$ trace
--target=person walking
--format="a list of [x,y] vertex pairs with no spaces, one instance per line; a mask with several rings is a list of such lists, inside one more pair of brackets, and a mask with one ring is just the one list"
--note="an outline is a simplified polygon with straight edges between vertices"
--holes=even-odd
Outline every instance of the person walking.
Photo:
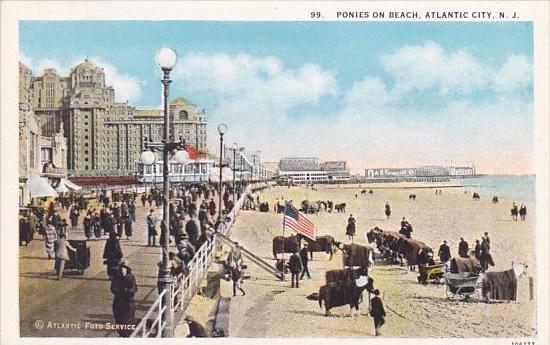
[[55,256],[55,249],[54,251],[55,242],[57,239],[57,233],[55,227],[51,224],[50,224],[46,227],[44,239],[45,239],[45,251],[48,257],[48,259],[53,259]]
[[526,219],[527,210],[526,206],[522,203],[519,210],[520,219],[523,221],[527,220]]
[[469,249],[468,241],[467,243],[463,238],[464,237],[460,237],[460,240],[458,248],[458,253],[460,257],[467,258],[469,257],[468,253]]
[[91,232],[92,224],[92,219],[90,215],[91,214],[86,214],[86,215],[83,220],[84,232],[86,239],[89,240],[92,236],[92,230]]
[[155,246],[156,244],[156,239],[157,233],[156,229],[157,219],[154,213],[154,209],[152,208],[151,207],[148,217],[147,215],[148,236],[148,246]]
[[298,251],[296,251],[290,256],[288,266],[289,264],[289,269],[291,273],[291,287],[294,288],[299,288],[299,275],[302,271],[303,267]]
[[70,210],[70,218],[72,229],[72,230],[76,230],[76,228],[78,224],[79,212],[77,207],[75,206],[77,205],[73,205]]
[[100,215],[96,212],[93,218],[92,219],[92,224],[94,235],[97,241],[101,236],[101,233],[102,223]]
[[107,266],[107,273],[109,277],[109,280],[112,280],[115,273],[118,269],[120,264],[120,261],[123,257],[123,255],[119,240],[114,232],[109,233],[109,238],[106,242],[103,255],[104,262]]
[[71,260],[69,255],[68,250],[76,252],[76,249],[72,247],[66,239],[65,235],[61,234],[56,242],[55,247],[55,268],[58,280],[62,280],[65,262]]
[[355,235],[356,227],[356,221],[352,214],[350,214],[350,215],[347,222],[348,222],[346,229],[346,235],[349,237],[347,238],[353,242],[353,239]]
[[126,217],[124,221],[124,232],[126,236],[127,240],[130,240],[132,236],[133,232],[133,223],[131,215],[127,217]]
[[300,250],[299,254],[303,267],[302,273],[300,277],[300,281],[301,280],[303,279],[305,274],[307,273],[308,279],[311,279],[310,273],[308,269],[308,257],[309,253],[308,248],[308,244],[304,242],[304,247]]
[[386,315],[383,305],[382,301],[379,297],[380,292],[377,288],[372,292],[375,296],[371,299],[370,304],[370,315],[373,317],[374,321],[375,332],[375,336],[381,336],[380,328],[385,322],[384,318]]
[[123,217],[121,216],[119,216],[118,219],[114,220],[116,221],[116,234],[118,238],[122,238],[124,227]]
[[445,263],[449,261],[451,257],[450,247],[447,245],[447,241],[445,240],[444,239],[443,244],[441,244],[439,248],[438,255],[439,258],[442,263]]
[[235,242],[235,246],[233,247],[232,248],[228,258],[228,263],[231,268],[236,267],[241,267],[242,265],[242,255],[240,246],[238,242]]
[[136,309],[135,300],[135,295],[138,290],[136,280],[128,263],[123,261],[118,269],[115,273],[111,285],[111,291],[114,295],[112,308],[116,325],[119,325],[118,332],[121,337],[129,337],[133,331],[133,326],[135,323],[135,313]]
[[241,286],[242,276],[242,266],[239,265],[231,269],[231,277],[233,284],[233,297],[237,296],[236,295],[236,291],[238,288],[244,297],[246,294],[244,290],[243,290]]
[[388,201],[387,203],[386,201],[385,206],[385,214],[387,218],[388,220],[391,214],[391,207]]

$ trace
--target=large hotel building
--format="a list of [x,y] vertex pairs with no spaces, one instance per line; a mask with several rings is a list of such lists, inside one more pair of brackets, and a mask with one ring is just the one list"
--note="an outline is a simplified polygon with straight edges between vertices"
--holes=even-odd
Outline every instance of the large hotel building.
[[[67,142],[66,162],[68,174],[74,176],[127,175],[135,171],[135,162],[138,158],[145,140],[160,142],[163,132],[163,118],[162,110],[137,109],[127,103],[115,103],[115,91],[112,86],[106,85],[104,70],[90,61],[86,60],[71,69],[69,76],[60,76],[55,69],[45,69],[41,76],[32,76],[32,71],[20,63],[20,95],[26,97],[29,108],[34,114],[42,135],[52,137],[61,132],[66,138]],[[177,98],[169,103],[169,110],[172,121],[171,131],[176,139],[180,137],[184,138],[188,144],[200,151],[207,151],[206,120],[204,111],[184,98]]]

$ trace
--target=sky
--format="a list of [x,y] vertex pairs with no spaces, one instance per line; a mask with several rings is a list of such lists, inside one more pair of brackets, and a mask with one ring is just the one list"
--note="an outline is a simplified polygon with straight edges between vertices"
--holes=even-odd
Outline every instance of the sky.
[[219,146],[216,124],[226,123],[230,129],[224,138],[226,143],[236,142],[252,150],[261,150],[263,161],[272,161],[289,156],[315,156],[323,160],[347,160],[352,173],[362,173],[368,168],[474,164],[480,173],[519,174],[533,172],[533,27],[531,22],[228,22],[203,21],[22,21],[19,28],[20,58],[38,76],[44,68],[54,67],[63,75],[86,57],[105,69],[107,82],[115,88],[116,100],[141,108],[159,108],[161,103],[160,71],[154,60],[157,50],[165,46],[177,50],[178,62],[172,73],[171,98],[183,96],[207,112],[209,149],[216,153]]

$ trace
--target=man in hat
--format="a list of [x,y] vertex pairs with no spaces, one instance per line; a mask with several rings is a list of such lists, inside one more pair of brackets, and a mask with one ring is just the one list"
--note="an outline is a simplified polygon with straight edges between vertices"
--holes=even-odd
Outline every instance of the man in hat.
[[148,236],[148,246],[155,246],[157,232],[156,229],[157,219],[154,213],[154,209],[151,208],[148,217],[147,215]]
[[312,279],[311,278],[308,268],[308,244],[306,243],[304,243],[304,245],[302,249],[300,251],[299,255],[303,265],[302,275],[301,273],[300,280],[302,280],[303,279],[305,274],[307,273],[308,279]]
[[294,287],[299,288],[299,275],[302,271],[303,267],[298,251],[296,251],[290,256],[288,264],[291,275],[291,287],[294,288]]
[[451,257],[450,247],[447,245],[447,241],[445,240],[444,239],[443,244],[441,244],[439,248],[438,255],[439,258],[442,263],[445,263],[449,261]]
[[176,247],[178,250],[177,257],[186,265],[188,264],[192,257],[187,245],[188,243],[188,237],[186,233],[184,233],[179,244],[178,243]]
[[469,257],[468,253],[469,249],[468,241],[467,243],[463,238],[464,237],[460,237],[460,242],[458,248],[458,253],[460,257],[467,258]]
[[370,314],[374,320],[375,332],[375,336],[381,335],[380,328],[385,322],[384,318],[386,315],[383,305],[382,301],[379,297],[380,292],[377,288],[372,293],[376,296],[371,299],[371,303]]

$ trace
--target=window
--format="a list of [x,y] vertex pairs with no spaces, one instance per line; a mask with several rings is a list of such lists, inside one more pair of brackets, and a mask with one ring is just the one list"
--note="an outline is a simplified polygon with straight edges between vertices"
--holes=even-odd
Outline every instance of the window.
[[87,164],[85,167],[85,170],[89,170],[89,168]]
[[89,139],[88,135],[85,135],[84,139],[85,137],[85,139]]
[[85,161],[88,162],[88,158],[85,158]]
[[85,150],[85,154],[89,154],[89,151],[87,150]]
[[188,112],[184,110],[183,110],[179,112],[179,119],[182,120],[188,120]]

